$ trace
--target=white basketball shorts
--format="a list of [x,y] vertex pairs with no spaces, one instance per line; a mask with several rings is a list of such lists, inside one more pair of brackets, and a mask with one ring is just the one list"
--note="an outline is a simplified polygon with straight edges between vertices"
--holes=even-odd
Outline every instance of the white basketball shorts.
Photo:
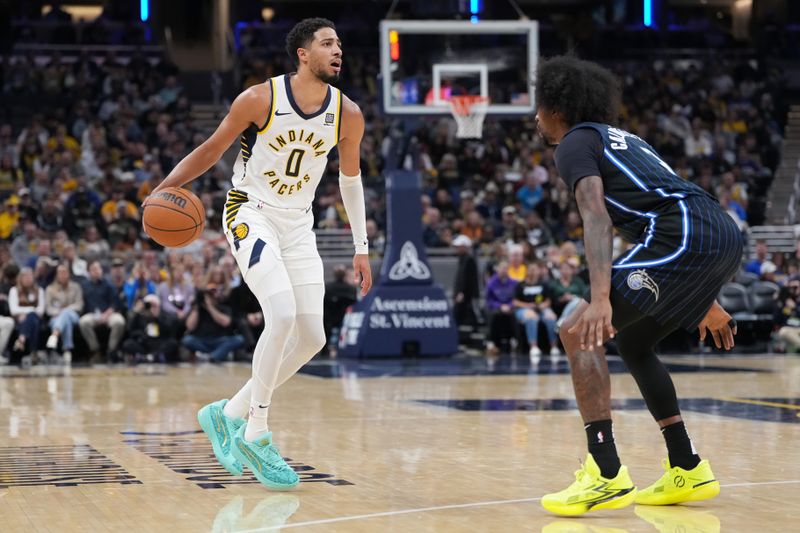
[[271,254],[264,254],[265,247],[269,247],[285,269],[293,286],[312,284],[324,284],[323,264],[316,246],[316,236],[313,230],[313,214],[311,210],[275,208],[257,200],[231,201],[234,190],[228,196],[223,221],[226,236],[243,277],[247,281],[247,272],[263,261],[274,260]]

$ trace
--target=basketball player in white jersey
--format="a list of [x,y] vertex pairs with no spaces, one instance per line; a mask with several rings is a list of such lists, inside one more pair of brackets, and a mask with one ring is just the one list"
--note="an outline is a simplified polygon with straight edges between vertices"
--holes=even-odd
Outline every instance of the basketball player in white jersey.
[[355,243],[354,270],[363,295],[370,289],[372,281],[368,257],[364,197],[360,173],[360,144],[365,124],[359,107],[328,83],[337,81],[342,64],[342,49],[333,22],[319,18],[302,20],[291,30],[286,39],[287,51],[296,63],[298,72],[276,77],[241,92],[214,134],[179,163],[154,192],[165,187],[184,185],[208,170],[238,137],[242,146],[234,167],[233,188],[228,192],[223,221],[225,232],[244,279],[260,302],[267,324],[254,350],[252,379],[230,399],[208,404],[198,412],[198,420],[211,441],[216,457],[230,473],[241,476],[243,465],[249,467],[263,485],[277,490],[293,488],[299,480],[295,472],[286,464],[275,445],[267,422],[273,391],[291,377],[324,346],[323,311],[324,281],[322,261],[316,248],[311,205],[331,149],[338,144],[340,164],[339,185]]

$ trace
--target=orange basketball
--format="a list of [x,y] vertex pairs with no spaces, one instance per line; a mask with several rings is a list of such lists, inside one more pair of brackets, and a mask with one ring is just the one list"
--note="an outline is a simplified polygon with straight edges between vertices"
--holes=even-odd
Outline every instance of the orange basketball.
[[175,187],[170,187],[158,191],[147,198],[143,204],[143,225],[146,232],[151,238],[164,247],[180,247],[188,245],[200,236],[204,229],[205,223],[205,210],[199,198],[189,190]]

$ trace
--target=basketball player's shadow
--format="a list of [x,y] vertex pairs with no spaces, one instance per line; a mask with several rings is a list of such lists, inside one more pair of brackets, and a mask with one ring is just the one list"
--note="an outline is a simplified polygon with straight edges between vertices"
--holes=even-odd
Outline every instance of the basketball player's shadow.
[[212,533],[224,533],[265,528],[278,528],[285,525],[286,521],[297,511],[300,505],[300,501],[298,497],[292,494],[273,494],[259,501],[249,513],[245,515],[245,499],[241,496],[236,496],[220,509],[215,518],[211,529]]

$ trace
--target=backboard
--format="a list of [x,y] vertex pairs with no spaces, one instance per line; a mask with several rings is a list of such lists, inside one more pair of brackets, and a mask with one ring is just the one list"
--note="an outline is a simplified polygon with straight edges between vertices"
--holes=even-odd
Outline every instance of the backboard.
[[381,89],[384,111],[389,114],[402,115],[442,115],[451,113],[448,101],[452,95],[470,94],[488,97],[490,101],[487,113],[491,115],[518,115],[530,113],[534,106],[534,88],[531,82],[538,58],[538,25],[536,21],[429,21],[383,20],[381,24]]

